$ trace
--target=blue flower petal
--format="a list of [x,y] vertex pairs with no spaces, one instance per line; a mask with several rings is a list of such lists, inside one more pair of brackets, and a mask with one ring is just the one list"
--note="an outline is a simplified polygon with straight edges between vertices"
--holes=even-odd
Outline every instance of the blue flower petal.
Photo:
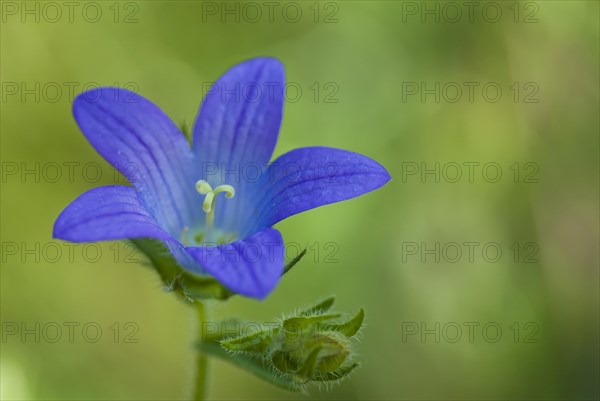
[[391,178],[385,168],[375,161],[365,156],[344,150],[324,147],[307,147],[293,150],[277,158],[264,173],[260,187],[256,192],[258,198],[252,217],[255,222],[254,228],[248,231],[253,232],[272,225],[292,215],[321,206],[353,198],[374,190],[386,184]]
[[188,251],[202,267],[222,284],[234,292],[247,296],[263,300],[276,286],[282,274],[284,265],[284,248],[282,236],[276,229],[267,228],[244,240],[213,247],[188,247]]
[[164,240],[172,240],[171,236],[158,226],[156,222],[145,209],[140,202],[133,188],[124,186],[105,186],[90,190],[81,195],[65,208],[56,220],[52,237],[73,242],[88,242],[148,237]]
[[[237,65],[227,71],[211,88],[204,100],[193,128],[193,149],[201,163],[215,163],[219,169],[230,168],[242,168],[238,164],[249,162],[260,164],[269,162],[276,144],[282,118],[285,79],[283,64],[274,58],[255,58]],[[202,177],[212,184],[210,177]]]
[[74,116],[79,126],[89,141],[103,157],[128,178],[135,188],[143,204],[150,213],[171,235],[178,236],[185,224],[200,216],[198,205],[199,198],[194,189],[194,158],[184,135],[161,109],[148,100],[132,92],[123,89],[106,87],[93,90],[83,93],[76,98],[73,105]]
[[284,68],[280,61],[273,58],[255,58],[237,65],[226,72],[212,87],[206,96],[194,125],[192,147],[203,173],[200,178],[209,182],[213,187],[223,184],[234,185],[236,192],[235,198],[219,203],[215,212],[215,219],[221,228],[227,231],[242,231],[240,223],[251,201],[251,188],[260,179],[260,173],[266,169],[276,144],[282,118],[285,80]]

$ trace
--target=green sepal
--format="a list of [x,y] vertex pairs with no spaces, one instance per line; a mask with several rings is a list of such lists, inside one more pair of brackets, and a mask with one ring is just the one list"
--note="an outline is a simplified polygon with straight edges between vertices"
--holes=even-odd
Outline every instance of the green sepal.
[[341,316],[338,312],[333,314],[329,314],[308,316],[298,316],[290,318],[284,320],[283,325],[284,331],[295,332],[299,330],[303,330],[316,323],[337,318]]
[[[138,250],[147,256],[151,265],[157,272],[161,278],[167,290],[175,293],[185,300],[204,300],[209,299],[226,300],[236,294],[225,287],[212,277],[199,275],[190,272],[180,267],[176,260],[161,241],[149,238],[130,239]],[[295,258],[286,265],[284,267],[282,275],[288,272],[295,264],[299,262],[306,253],[306,248]]]
[[316,346],[310,353],[306,359],[302,367],[295,373],[296,379],[301,384],[307,383],[314,377],[314,373],[317,366],[319,353],[320,353],[322,348],[321,346]]
[[313,341],[321,346],[321,350],[317,367],[317,371],[322,372],[330,372],[339,368],[346,360],[350,353],[350,345],[347,339],[340,334],[332,332],[328,332],[326,333],[319,333],[315,335]]
[[220,341],[221,346],[226,349],[233,352],[240,352],[257,353],[261,354],[265,352],[273,341],[274,332],[270,330],[263,330],[248,335],[224,339]]
[[354,363],[346,366],[343,366],[335,371],[323,373],[316,373],[316,380],[321,381],[337,381],[342,379],[347,376],[356,368],[361,365],[358,363]]
[[299,313],[300,316],[314,315],[326,312],[333,306],[335,299],[335,297],[331,297],[324,300],[318,304]]
[[302,252],[300,252],[297,256],[284,266],[284,269],[282,275],[286,274],[293,267],[304,257],[307,252],[307,251],[306,247]]
[[162,242],[156,239],[144,238],[140,238],[131,240],[138,249],[147,256],[150,262],[161,278],[167,290],[175,293],[185,300],[204,300],[209,299],[226,300],[235,294],[223,286],[214,278],[207,276],[202,276],[191,273],[180,267],[175,259]]
[[186,121],[184,120],[183,120],[180,125],[180,127],[179,127],[181,131],[190,142],[192,138],[189,127]]
[[353,318],[348,321],[344,323],[338,324],[324,324],[325,329],[341,333],[347,337],[351,337],[355,335],[360,329],[364,321],[364,310],[361,308]]
[[283,374],[287,374],[292,371],[297,371],[300,367],[297,360],[291,356],[290,352],[276,351],[271,354],[271,362],[275,368],[279,370]]

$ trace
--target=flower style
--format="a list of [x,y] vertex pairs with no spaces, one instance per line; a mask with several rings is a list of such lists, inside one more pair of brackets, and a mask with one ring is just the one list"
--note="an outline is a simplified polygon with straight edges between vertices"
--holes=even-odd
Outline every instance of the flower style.
[[92,189],[75,199],[56,219],[53,237],[74,242],[82,242],[142,238],[152,238],[162,241],[180,265],[187,271],[213,277],[232,292],[259,299],[266,297],[277,284],[284,268],[284,245],[281,233],[271,226],[289,216],[324,205],[353,198],[381,187],[390,180],[390,176],[380,164],[362,155],[338,149],[322,147],[299,148],[284,154],[269,164],[277,140],[282,118],[285,82],[283,65],[274,58],[255,58],[233,67],[218,80],[206,96],[193,126],[191,147],[183,133],[157,105],[134,93],[120,88],[104,87],[80,94],[73,103],[74,117],[87,139],[104,158],[128,178],[132,186],[113,185]]

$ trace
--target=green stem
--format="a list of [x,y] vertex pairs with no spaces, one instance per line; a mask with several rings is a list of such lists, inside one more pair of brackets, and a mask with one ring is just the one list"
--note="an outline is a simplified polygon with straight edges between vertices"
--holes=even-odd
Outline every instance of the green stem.
[[[195,386],[194,401],[201,401],[205,399],[206,393],[207,360],[207,359],[203,351],[198,351],[196,363],[196,371]],[[196,301],[195,304],[199,328],[198,327],[199,341],[203,342],[203,328],[206,316],[204,305],[200,301]]]

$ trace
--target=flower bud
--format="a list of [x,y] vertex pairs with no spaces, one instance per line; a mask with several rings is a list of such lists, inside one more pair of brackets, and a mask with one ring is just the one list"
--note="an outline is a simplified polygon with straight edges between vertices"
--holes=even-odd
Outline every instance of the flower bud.
[[347,376],[359,365],[354,360],[353,344],[351,338],[356,335],[364,321],[364,312],[361,308],[356,315],[346,321],[339,321],[341,313],[327,313],[333,303],[333,297],[311,308],[288,317],[271,330],[259,331],[248,335],[224,339],[219,343],[226,350],[247,355],[252,359],[260,355],[265,365],[276,371],[279,378],[284,378],[295,388],[301,389],[308,384],[337,381]]

